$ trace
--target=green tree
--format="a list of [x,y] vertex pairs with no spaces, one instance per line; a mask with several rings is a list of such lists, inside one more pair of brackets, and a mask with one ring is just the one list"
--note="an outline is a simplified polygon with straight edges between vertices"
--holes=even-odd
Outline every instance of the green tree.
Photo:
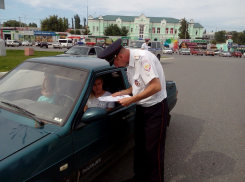
[[33,22],[34,23],[29,23],[29,25],[27,26],[32,27],[37,27],[37,24]]
[[86,26],[86,18],[83,18],[84,25],[84,29]]
[[69,33],[71,34],[75,34],[74,31],[75,30],[70,30]]
[[121,30],[121,36],[127,36],[129,31],[129,30],[126,29],[126,27],[122,27]]
[[104,35],[109,36],[126,36],[128,33],[128,31],[124,26],[121,30],[121,28],[116,25],[118,24],[110,24],[104,32]]
[[81,34],[80,30],[76,30],[75,33],[77,35],[81,35]]
[[190,39],[190,36],[188,32],[188,22],[184,19],[186,18],[182,19],[181,19],[180,23],[181,25],[179,29],[179,33],[180,32],[178,35],[180,39]]
[[3,22],[3,27],[22,27],[20,26],[24,27],[27,27],[27,24],[23,23],[20,24],[20,22],[15,20],[10,20],[6,22]]
[[88,26],[86,26],[84,31],[82,31],[83,33],[83,35],[91,35],[90,31]]
[[238,39],[239,35],[237,31],[232,31],[232,37],[233,43],[237,43],[238,41]]
[[78,14],[76,14],[75,16],[74,14],[75,27],[75,29],[80,29],[80,18]]
[[245,45],[245,32],[240,32],[238,36],[237,44],[241,45]]
[[48,31],[65,32],[67,29],[67,19],[65,18],[60,18],[56,15],[51,16],[50,14],[49,18],[47,18],[43,20],[41,20],[41,30],[44,31]]
[[219,43],[225,43],[226,39],[225,34],[226,36],[226,31],[222,30],[222,31],[215,32],[215,33],[214,37],[216,42]]

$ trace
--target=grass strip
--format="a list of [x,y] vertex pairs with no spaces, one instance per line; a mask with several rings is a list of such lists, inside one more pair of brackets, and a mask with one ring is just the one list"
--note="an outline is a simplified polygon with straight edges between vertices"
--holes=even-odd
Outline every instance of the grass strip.
[[25,56],[24,54],[24,50],[6,50],[6,56],[0,56],[0,72],[5,72],[9,71],[24,61],[31,58],[40,57],[54,56],[57,55],[62,54],[62,52],[58,52],[40,51],[34,51],[34,55],[32,56]]

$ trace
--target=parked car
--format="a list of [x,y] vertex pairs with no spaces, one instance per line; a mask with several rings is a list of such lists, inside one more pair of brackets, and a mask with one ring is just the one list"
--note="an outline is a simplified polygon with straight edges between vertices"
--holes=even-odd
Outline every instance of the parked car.
[[[115,103],[115,108],[109,111],[99,108],[90,108],[85,111],[83,111],[89,97],[96,78],[101,76],[104,80],[103,84],[106,90],[111,93],[130,87],[125,68],[110,67],[107,62],[97,58],[83,57],[43,57],[29,59],[22,63],[0,79],[0,107],[1,111],[0,124],[0,129],[1,137],[0,144],[1,148],[0,153],[0,182],[39,181],[84,181],[88,182],[101,172],[117,159],[131,149],[134,145],[133,133],[134,129],[133,123],[135,115],[136,105],[132,104],[126,107],[122,107],[119,103]],[[174,81],[167,81],[166,84],[169,108],[169,112],[173,109],[177,101],[177,89]],[[41,95],[41,88],[48,88],[44,83],[49,79],[49,85],[53,88],[52,92],[55,97],[54,102],[50,103],[38,101]]]
[[190,52],[192,55],[198,55],[196,56],[200,55],[203,56],[203,52],[198,49],[191,49]]
[[220,51],[221,50],[214,50],[214,55],[219,55]]
[[9,46],[15,47],[19,47],[19,42],[15,40],[6,40],[6,46],[10,47]]
[[89,55],[97,55],[104,50],[103,48],[96,46],[91,46],[81,45],[83,46],[75,45],[77,46],[73,46],[68,50],[63,53],[65,54],[57,55],[58,56],[74,56]]
[[231,55],[229,51],[222,51],[224,52],[220,52],[219,55],[219,56],[226,57],[231,57]]
[[[148,44],[148,51],[152,52],[158,59],[160,61],[161,56],[162,58],[162,52],[163,54],[162,49],[161,42],[159,41],[149,41]],[[134,40],[136,41],[131,41],[131,43],[128,48],[131,49],[141,49],[141,47],[144,42],[143,40]]]
[[36,46],[40,46],[41,44],[42,43],[38,41],[36,42],[35,43]]
[[241,58],[242,57],[242,53],[239,51],[235,51],[233,52],[232,52],[231,56],[236,57],[240,57]]
[[22,44],[24,46],[32,46],[32,42],[27,41],[23,41]]
[[244,59],[245,57],[245,51],[242,56]]
[[181,48],[183,49],[179,49],[179,54],[184,55],[190,55],[190,50],[186,48]]
[[164,48],[163,50],[163,54],[172,54],[173,52],[174,51],[170,48]]
[[57,48],[62,49],[61,43],[57,42],[55,42],[52,44],[53,48]]
[[205,56],[209,55],[214,56],[214,50],[210,49],[206,49],[205,53],[204,51]]
[[46,42],[41,42],[40,45],[41,48],[44,47],[48,48],[48,43]]

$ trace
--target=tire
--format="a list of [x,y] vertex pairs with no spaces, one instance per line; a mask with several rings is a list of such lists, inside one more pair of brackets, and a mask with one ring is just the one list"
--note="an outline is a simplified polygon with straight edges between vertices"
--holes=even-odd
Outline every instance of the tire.
[[160,55],[157,55],[158,60],[160,61]]

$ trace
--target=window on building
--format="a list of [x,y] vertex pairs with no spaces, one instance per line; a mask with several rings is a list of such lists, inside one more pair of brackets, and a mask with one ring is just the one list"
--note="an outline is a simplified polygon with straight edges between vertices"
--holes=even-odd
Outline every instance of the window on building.
[[152,33],[155,33],[155,27],[152,28]]
[[168,30],[170,29],[166,28],[165,34],[168,34]]
[[126,29],[129,30],[129,26],[127,26]]
[[93,31],[95,31],[95,26],[93,26]]
[[149,29],[149,33],[151,33],[151,29]]
[[170,34],[173,34],[173,28],[170,29]]
[[157,33],[160,34],[160,28],[157,28]]
[[177,29],[175,29],[175,34],[177,34]]
[[198,30],[196,30],[196,36],[198,34]]
[[97,33],[99,31],[99,27],[97,25]]
[[133,32],[133,28],[131,28],[131,34]]
[[104,27],[104,31],[108,30],[107,29],[107,27]]

